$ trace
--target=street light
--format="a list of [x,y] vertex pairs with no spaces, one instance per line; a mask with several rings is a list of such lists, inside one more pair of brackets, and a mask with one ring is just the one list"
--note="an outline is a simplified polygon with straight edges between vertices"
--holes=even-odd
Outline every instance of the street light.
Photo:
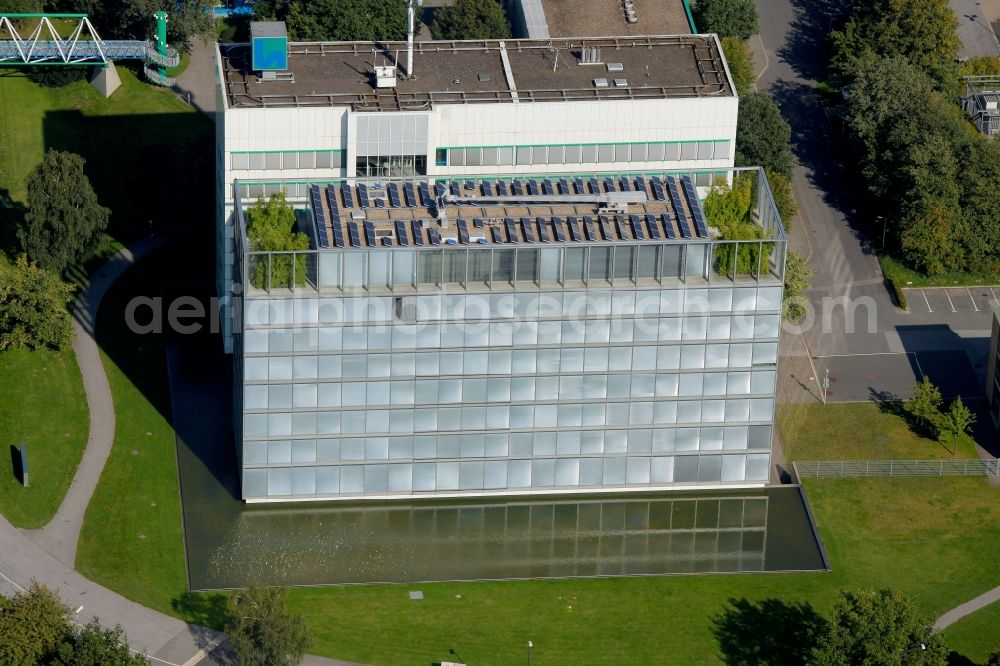
[[827,404],[827,395],[829,388],[830,384],[829,375],[829,368],[825,369],[825,374],[824,379],[822,383],[822,393],[823,405]]
[[887,224],[885,216],[876,216],[876,220],[881,220],[883,225],[882,243],[881,246],[884,251],[886,244],[886,240]]
[[528,651],[527,656],[527,662],[528,666],[530,666],[531,662],[531,652],[533,647],[533,643],[530,639],[527,644]]

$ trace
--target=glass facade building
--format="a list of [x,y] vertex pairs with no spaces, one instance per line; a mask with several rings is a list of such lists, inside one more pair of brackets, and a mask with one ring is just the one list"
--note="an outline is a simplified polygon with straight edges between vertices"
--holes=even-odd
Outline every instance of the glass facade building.
[[[239,183],[234,184],[238,229],[237,270],[242,279],[235,344],[235,422],[244,500],[250,501],[518,494],[763,485],[769,477],[785,247],[784,234],[764,179],[757,172],[754,219],[766,232],[759,241],[722,241],[713,237],[653,238],[640,233],[591,240],[515,243],[374,244],[324,248],[293,254],[251,252],[246,237]],[[725,261],[726,256],[751,257],[751,261]],[[301,219],[316,223],[306,210]]]

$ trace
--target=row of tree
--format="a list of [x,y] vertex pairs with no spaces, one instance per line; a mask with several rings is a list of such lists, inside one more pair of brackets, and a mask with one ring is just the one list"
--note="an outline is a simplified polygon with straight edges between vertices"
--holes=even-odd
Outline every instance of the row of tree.
[[[714,619],[713,630],[725,663],[729,666],[752,666],[790,664],[810,664],[814,666],[947,666],[950,652],[930,621],[921,615],[914,602],[897,590],[866,590],[842,592],[829,619],[823,617],[808,603],[788,603],[775,599],[754,602],[744,599],[731,599],[725,609]],[[1000,666],[1000,646],[991,653],[987,666]]]
[[[74,623],[71,611],[54,591],[34,581],[29,588],[8,598],[0,595],[0,664],[7,666],[146,666],[149,662],[144,655],[130,651],[124,631],[119,625],[111,629],[102,626],[97,617],[81,628]],[[228,599],[225,623],[235,662],[241,666],[294,666],[300,663],[311,642],[304,619],[286,610],[285,589],[254,586],[234,593]]]
[[939,438],[942,434],[952,437],[956,452],[959,438],[975,423],[976,417],[962,401],[961,395],[951,402],[947,410],[942,409],[943,399],[939,388],[932,383],[927,375],[924,375],[921,382],[917,385],[911,397],[904,404],[904,408],[916,429],[922,434],[932,438]]
[[[407,38],[407,0],[401,0],[258,0],[255,5],[255,15],[261,19],[285,21],[291,38],[297,41],[397,41]],[[510,37],[510,26],[501,3],[497,0],[457,0],[452,4],[436,9],[431,27],[434,39],[501,39]]]
[[94,254],[103,242],[111,211],[101,205],[84,171],[85,162],[81,156],[72,153],[49,150],[27,179],[27,207],[22,220],[16,221],[11,209],[0,209],[0,224],[18,223],[16,231],[20,254],[12,266],[0,265],[0,350],[22,347],[58,349],[69,343],[71,336],[70,316],[67,306],[73,295],[74,287],[60,278],[70,267],[80,265]]
[[[847,17],[840,29],[833,32],[829,72],[844,88],[846,126],[863,182],[859,188],[870,219],[883,219],[896,252],[912,268],[931,275],[948,271],[993,272],[1000,268],[1000,187],[1000,143],[988,141],[976,131],[957,103],[962,84],[958,56],[957,20],[948,0],[901,2],[894,0],[850,0]],[[1000,61],[987,59],[972,64],[976,71],[1000,72]]]

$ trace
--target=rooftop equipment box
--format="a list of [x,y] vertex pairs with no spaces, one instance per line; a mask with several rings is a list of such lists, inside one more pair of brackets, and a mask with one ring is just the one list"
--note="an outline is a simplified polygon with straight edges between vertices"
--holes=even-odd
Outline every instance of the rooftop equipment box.
[[275,21],[273,22],[251,22],[252,66],[253,71],[275,71],[288,69],[288,40],[285,22]]

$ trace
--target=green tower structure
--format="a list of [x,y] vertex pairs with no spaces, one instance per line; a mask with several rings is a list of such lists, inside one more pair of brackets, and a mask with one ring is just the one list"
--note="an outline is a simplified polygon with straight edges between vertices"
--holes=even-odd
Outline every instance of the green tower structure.
[[[156,20],[156,47],[157,53],[165,59],[168,57],[167,34],[167,13],[161,10],[154,13],[154,17]],[[166,80],[166,67],[158,66],[158,73]]]

